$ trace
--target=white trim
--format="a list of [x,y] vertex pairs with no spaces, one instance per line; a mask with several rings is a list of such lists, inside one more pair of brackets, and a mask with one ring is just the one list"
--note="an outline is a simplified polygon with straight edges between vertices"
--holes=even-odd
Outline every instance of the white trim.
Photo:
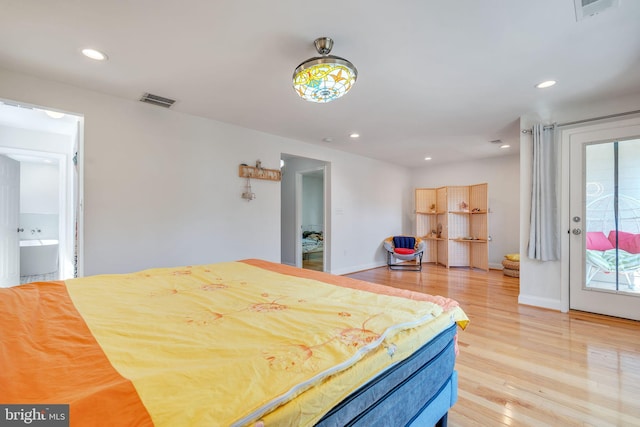
[[295,259],[295,266],[301,269],[303,259],[301,235],[302,227],[302,189],[303,171],[296,171],[295,180],[295,225],[294,223],[295,231],[294,235],[295,237],[294,253]]
[[296,233],[295,254],[296,266],[302,268],[303,263],[302,260],[303,256],[302,247],[302,202],[303,176],[310,173],[318,171],[322,171],[323,175],[323,238],[323,271],[329,271],[329,267],[327,262],[330,242],[330,234],[328,228],[328,215],[329,211],[327,199],[329,199],[328,184],[328,178],[327,163],[317,167],[296,171],[295,184],[295,225]]
[[77,224],[78,242],[77,255],[77,277],[84,277],[84,116],[79,116],[78,124],[76,160],[77,164],[78,184],[78,192],[77,196],[78,200],[75,202],[77,206],[77,216],[76,220]]
[[524,295],[520,294],[518,298],[518,303],[520,304],[527,305],[559,311],[563,311],[562,308],[562,304],[561,300],[554,300],[556,299],[537,297],[539,296]]
[[331,191],[330,162],[325,162],[323,166],[323,206],[324,210],[323,215],[323,223],[324,221],[323,230],[323,271],[327,272],[331,271],[331,202]]
[[[622,140],[632,138],[637,138],[640,133],[640,115],[634,115],[624,119],[617,118],[600,121],[596,123],[579,125],[561,130],[560,139],[562,158],[562,187],[561,192],[562,198],[561,211],[561,230],[563,230],[561,238],[561,290],[561,311],[566,312],[571,309],[571,282],[576,280],[580,283],[584,283],[584,254],[579,255],[583,258],[580,262],[572,261],[570,246],[572,236],[568,231],[577,225],[571,222],[572,210],[572,200],[575,196],[571,194],[571,177],[576,173],[571,170],[580,169],[584,174],[583,168],[575,165],[576,159],[571,156],[571,149],[573,144],[582,144],[617,139]],[[635,307],[630,307],[615,295],[610,296],[599,292],[600,302],[604,301],[603,306],[617,307],[611,311],[607,308],[602,308],[602,314],[633,318],[628,312],[635,313]],[[581,294],[574,301],[579,301],[577,309],[587,309]],[[580,228],[584,228],[583,222],[577,224]],[[582,181],[582,176],[573,177]]]
[[334,271],[330,271],[331,274],[337,275],[341,275],[350,274],[358,272],[387,266],[386,262],[384,263],[374,263],[366,264],[339,269]]

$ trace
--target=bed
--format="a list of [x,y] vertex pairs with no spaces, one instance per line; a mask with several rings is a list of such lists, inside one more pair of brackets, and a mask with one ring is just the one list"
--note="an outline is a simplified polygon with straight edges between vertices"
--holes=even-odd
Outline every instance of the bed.
[[302,251],[304,259],[308,259],[312,254],[319,253],[323,253],[324,242],[323,225],[312,225],[304,225],[302,228]]
[[250,258],[236,262],[146,270],[130,274],[92,276],[64,281],[41,282],[0,289],[0,405],[68,404],[70,426],[154,425],[159,426],[341,426],[446,425],[447,412],[457,399],[457,375],[455,371],[457,332],[469,322],[463,310],[452,300]]

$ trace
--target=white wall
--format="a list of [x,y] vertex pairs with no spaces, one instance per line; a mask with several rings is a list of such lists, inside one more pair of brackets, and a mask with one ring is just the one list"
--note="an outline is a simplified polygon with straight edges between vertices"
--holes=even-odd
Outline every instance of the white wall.
[[[568,306],[568,269],[569,259],[567,250],[568,246],[568,234],[561,231],[562,247],[561,259],[556,262],[543,262],[531,260],[526,257],[528,244],[529,232],[531,173],[531,134],[522,134],[520,141],[521,146],[520,159],[520,185],[521,189],[520,208],[520,233],[521,237],[520,246],[521,259],[520,268],[520,288],[519,303],[538,306],[559,310],[566,310]],[[530,114],[522,116],[520,120],[520,129],[530,129],[534,123],[565,123],[632,111],[640,110],[640,98],[637,94],[608,100],[592,100],[579,107],[560,109],[541,116],[537,114]],[[561,221],[564,225],[569,223],[568,212],[568,191],[561,189],[559,194],[562,216]],[[569,158],[561,158],[561,163],[559,176],[568,182],[569,166]]]
[[59,202],[60,192],[59,185],[60,181],[58,165],[32,162],[20,161],[20,210],[19,239],[59,239]]
[[21,162],[20,169],[20,213],[27,213],[52,214],[58,214],[59,210],[59,171],[57,165],[31,162]]
[[[323,181],[323,177],[315,175],[303,175],[302,180],[303,189],[302,212],[302,226],[315,225],[322,225],[324,221],[323,214],[324,210],[323,197],[324,190]],[[318,229],[314,231],[322,231],[322,229]]]
[[[423,168],[412,170],[412,181],[415,188],[434,188],[446,186],[467,185],[483,183],[488,183],[489,208],[491,212],[488,217],[489,233],[492,239],[489,245],[489,262],[490,268],[501,269],[504,255],[508,253],[517,253],[519,249],[519,155],[506,156]],[[411,228],[415,231],[415,217]]]
[[[412,213],[413,193],[407,169],[379,161],[319,147],[312,145],[295,142],[290,149],[283,149],[283,153],[305,158],[289,160],[285,166],[283,181],[283,206],[282,217],[283,223],[295,220],[294,197],[285,199],[287,194],[293,195],[295,171],[312,169],[323,162],[328,163],[329,198],[327,209],[330,213],[327,219],[327,237],[324,243],[330,245],[330,258],[327,263],[330,273],[342,274],[386,265],[385,253],[381,242],[388,236],[412,231],[404,219]],[[292,248],[287,242],[297,239],[295,230],[283,227],[283,262],[288,263],[296,263]]]
[[384,264],[381,242],[384,237],[402,231],[408,196],[411,192],[409,172],[403,168],[366,158],[144,104],[134,100],[126,100],[0,69],[0,98],[71,112],[84,116],[84,150],[80,154],[83,161],[84,207],[84,275],[135,271],[151,267],[206,263],[247,258],[259,258],[280,262],[280,184],[270,181],[252,180],[252,187],[258,197],[250,203],[240,198],[246,180],[238,177],[238,165],[261,159],[265,168],[278,168],[282,152],[331,162],[331,201],[332,247],[331,272],[339,274]]

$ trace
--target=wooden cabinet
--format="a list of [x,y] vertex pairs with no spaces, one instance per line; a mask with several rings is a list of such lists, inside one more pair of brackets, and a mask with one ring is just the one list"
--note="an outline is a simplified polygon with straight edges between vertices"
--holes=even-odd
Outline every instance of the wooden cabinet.
[[465,186],[451,186],[435,188],[416,188],[415,193],[416,225],[416,235],[427,241],[423,261],[437,263],[448,267],[468,267],[488,270],[488,184],[476,184]]

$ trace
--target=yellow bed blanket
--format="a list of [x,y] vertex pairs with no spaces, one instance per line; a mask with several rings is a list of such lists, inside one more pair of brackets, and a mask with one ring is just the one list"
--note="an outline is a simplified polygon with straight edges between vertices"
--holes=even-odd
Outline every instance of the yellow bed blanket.
[[[66,281],[64,285],[70,300],[111,366],[135,391],[149,419],[135,423],[162,426],[193,425],[209,426],[250,425],[261,419],[268,425],[312,425],[330,408],[377,372],[405,358],[454,321],[465,327],[468,319],[457,305],[376,293],[353,286],[337,286],[324,281],[277,272],[281,267],[258,261],[248,261],[141,271],[135,274],[94,276]],[[71,425],[88,425],[79,423],[80,411],[74,411],[74,399],[86,400],[88,396],[72,396],[68,393],[53,397],[44,392],[51,403],[71,403]],[[8,378],[0,373],[0,389],[4,380],[38,382],[25,371],[23,378]],[[28,397],[15,395],[15,403],[25,403]],[[59,351],[74,352],[71,347]],[[292,400],[303,393],[305,398]],[[88,365],[86,375],[92,375]]]

